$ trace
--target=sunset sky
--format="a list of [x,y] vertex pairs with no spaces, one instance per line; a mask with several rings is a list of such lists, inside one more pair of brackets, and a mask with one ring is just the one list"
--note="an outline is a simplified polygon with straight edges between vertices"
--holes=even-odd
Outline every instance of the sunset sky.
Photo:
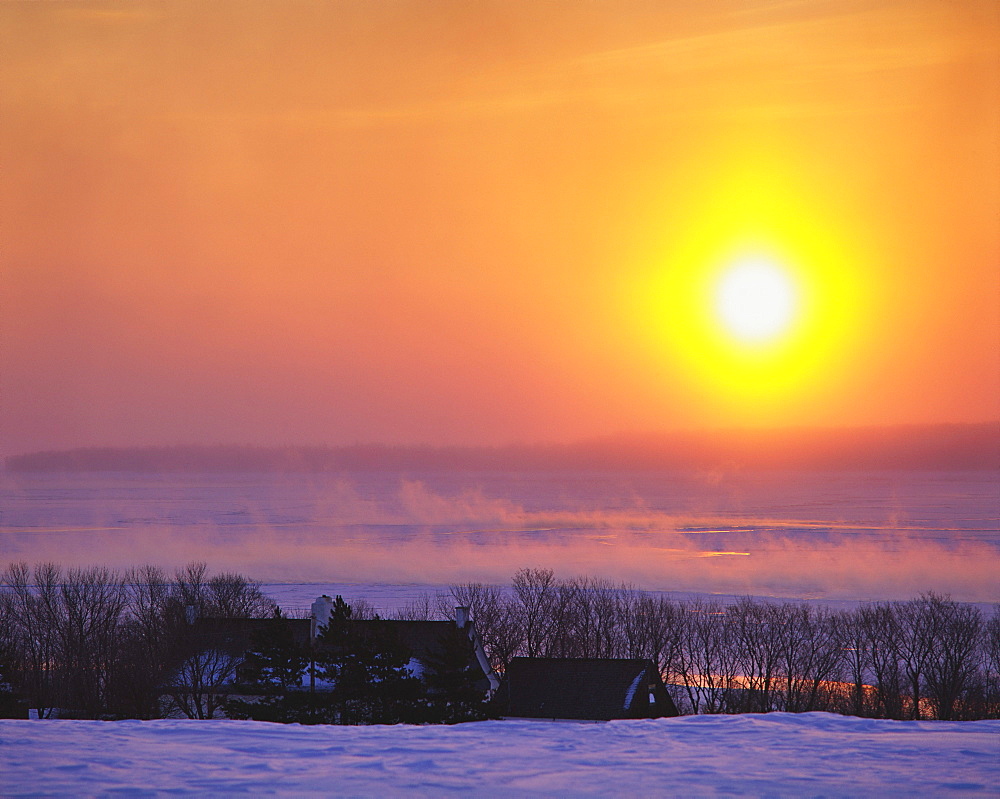
[[[980,421],[1000,418],[1000,8],[994,0],[767,0],[388,2],[21,2],[0,3],[0,455],[75,446],[190,443],[497,443],[569,440],[626,431],[785,425],[837,426]],[[747,319],[727,296],[759,295]]]

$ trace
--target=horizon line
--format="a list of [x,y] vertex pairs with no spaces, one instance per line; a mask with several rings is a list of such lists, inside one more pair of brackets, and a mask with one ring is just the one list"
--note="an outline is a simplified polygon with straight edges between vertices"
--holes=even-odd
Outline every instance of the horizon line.
[[635,467],[697,466],[702,467],[851,466],[983,468],[1000,467],[1000,420],[979,422],[881,425],[842,427],[728,428],[650,432],[623,432],[564,442],[527,442],[507,444],[438,444],[377,442],[293,444],[231,443],[96,445],[37,451],[8,456],[4,460],[5,471],[119,471],[190,470],[201,467],[242,471],[317,470],[435,466],[452,468]]

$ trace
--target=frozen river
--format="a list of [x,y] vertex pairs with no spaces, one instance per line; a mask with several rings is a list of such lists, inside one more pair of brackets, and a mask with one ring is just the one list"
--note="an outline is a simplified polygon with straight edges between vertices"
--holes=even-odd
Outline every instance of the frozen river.
[[293,605],[307,605],[314,585],[359,586],[383,607],[433,587],[472,580],[503,583],[520,567],[551,567],[562,577],[585,575],[627,581],[645,589],[848,600],[909,597],[930,589],[969,601],[1000,601],[1000,479],[990,471],[950,472],[464,472],[407,473],[259,474],[4,473],[0,485],[0,562],[51,560],[66,566],[100,564],[124,566],[150,562],[171,568],[200,559],[213,571],[238,570],[267,584]]

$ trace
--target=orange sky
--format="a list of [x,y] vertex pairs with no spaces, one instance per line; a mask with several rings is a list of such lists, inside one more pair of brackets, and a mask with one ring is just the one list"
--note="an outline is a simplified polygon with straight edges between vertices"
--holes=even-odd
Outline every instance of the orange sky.
[[[977,421],[1000,418],[1000,10],[994,0],[879,0],[500,2],[8,2],[0,4],[2,278],[0,292],[0,454],[97,444],[426,442],[445,444],[571,439],[627,431],[743,425],[842,425]],[[697,293],[727,256],[745,245],[779,253],[806,289],[799,331],[758,360],[722,338]]]

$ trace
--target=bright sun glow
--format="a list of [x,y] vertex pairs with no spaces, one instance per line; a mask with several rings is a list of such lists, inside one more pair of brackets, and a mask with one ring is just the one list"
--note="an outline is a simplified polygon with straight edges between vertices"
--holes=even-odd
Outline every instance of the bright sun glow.
[[636,252],[636,261],[647,264],[623,299],[623,311],[635,317],[636,341],[650,357],[651,374],[663,380],[664,391],[689,390],[701,410],[749,424],[783,424],[791,408],[822,402],[847,367],[865,333],[863,324],[873,286],[860,280],[872,258],[872,248],[812,186],[777,161],[733,155],[732,160],[721,159],[705,177],[700,201],[690,203],[664,234],[657,230],[648,247]]
[[765,257],[746,257],[731,265],[722,275],[715,292],[715,312],[729,334],[741,342],[749,344],[762,344],[773,340],[786,331],[794,319],[797,308],[796,291],[788,272],[775,262]]

